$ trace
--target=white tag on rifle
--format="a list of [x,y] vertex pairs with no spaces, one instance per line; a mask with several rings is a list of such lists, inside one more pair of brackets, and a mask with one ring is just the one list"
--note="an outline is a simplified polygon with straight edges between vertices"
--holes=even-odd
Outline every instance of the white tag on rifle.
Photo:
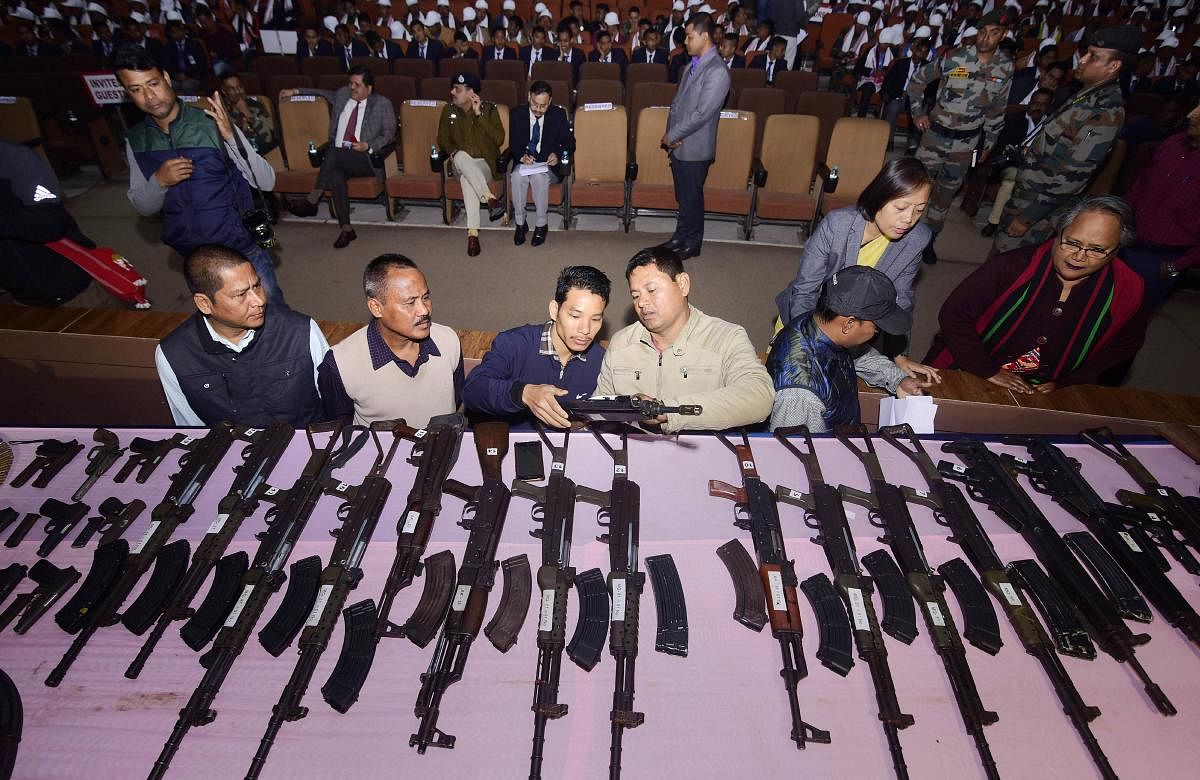
[[333,584],[323,584],[320,588],[312,610],[305,623],[305,627],[315,626],[320,620],[331,595],[333,588]]
[[209,534],[215,534],[220,532],[229,516],[228,514],[218,514],[217,518],[210,526],[207,532]]
[[147,544],[152,536],[160,525],[160,521],[151,521],[143,535],[135,547],[131,551],[132,554],[139,554]]
[[781,572],[773,570],[768,572],[768,577],[771,596],[772,608],[777,611],[787,611],[787,606],[782,579]]
[[335,488],[335,492],[344,492],[350,487],[349,483],[345,482],[340,482]]
[[191,444],[196,439],[190,436],[186,436],[181,439],[181,445],[186,446]]
[[918,489],[913,491],[915,495],[921,498],[929,498],[929,492],[925,490]]
[[619,475],[623,475],[627,474],[627,467],[623,465],[614,465],[614,474]]
[[790,489],[789,492],[789,498],[796,500],[803,500],[803,495],[799,490]]
[[548,632],[552,630],[553,626],[553,616],[556,590],[552,589],[547,589],[542,591],[542,595],[539,622],[538,630],[541,632]]
[[1118,532],[1118,533],[1132,551],[1139,553],[1143,552],[1141,548],[1136,543],[1130,534],[1123,531]]
[[471,590],[471,586],[464,584],[457,587],[451,606],[452,611],[461,612],[465,609]]
[[626,604],[626,582],[624,578],[615,578],[612,582],[612,599],[610,615],[610,621],[615,622],[622,622],[625,620]]
[[862,589],[847,587],[847,593],[850,603],[853,622],[856,630],[863,631],[870,631],[870,625],[867,616]]
[[1147,517],[1153,522],[1162,522],[1162,518],[1156,513],[1152,512],[1147,512]]
[[486,455],[491,456],[495,456],[499,454],[498,448],[492,447],[488,447],[490,448],[486,448]]
[[406,514],[404,523],[401,530],[402,533],[412,533],[415,529],[419,519],[420,515],[419,511],[415,510],[411,510]]
[[564,471],[565,467],[564,463],[558,461],[554,461],[551,465],[551,471]]
[[945,619],[938,605],[933,602],[926,602],[927,610],[935,626],[940,627],[945,627],[946,623]]
[[1169,491],[1164,488],[1159,487],[1157,491],[1160,495],[1165,497],[1169,496]]
[[1013,606],[1021,606],[1022,603],[1014,587],[1009,582],[999,582],[998,586],[1006,601]]
[[427,431],[424,429],[420,429],[414,432],[414,438],[419,439],[425,436]]
[[753,461],[742,461],[742,470],[750,470],[755,468],[755,465]]
[[243,590],[236,603],[223,625],[224,628],[230,628],[235,625],[241,613],[244,609],[253,590],[254,585],[246,585]]

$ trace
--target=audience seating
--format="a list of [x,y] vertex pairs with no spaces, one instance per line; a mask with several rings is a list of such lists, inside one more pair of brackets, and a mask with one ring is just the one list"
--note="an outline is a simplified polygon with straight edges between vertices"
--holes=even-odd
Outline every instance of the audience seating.
[[257,73],[252,71],[237,72],[237,74],[247,95],[263,95],[267,94],[263,87],[263,81]]
[[625,91],[620,82],[603,79],[593,79],[586,81],[581,81],[576,91],[576,112],[588,104],[605,103],[610,103],[617,107],[624,104]]
[[1113,145],[1104,164],[1095,175],[1087,190],[1087,195],[1097,195],[1113,193],[1116,186],[1118,174],[1125,160],[1127,149],[1127,142],[1123,139],[1118,139]]
[[749,88],[767,88],[765,70],[745,68],[730,70],[730,86],[725,105],[729,108],[736,106],[741,90]]
[[43,158],[47,158],[44,142],[38,120],[31,101],[28,97],[14,96],[11,101],[0,102],[0,140],[28,146],[38,152]]
[[666,129],[669,107],[653,106],[642,109],[638,118],[634,157],[636,165],[636,176],[632,183],[629,202],[629,219],[631,224],[638,215],[672,216],[677,213],[678,205],[674,195],[674,186],[667,153],[661,148],[661,139]]
[[605,79],[621,81],[621,71],[619,63],[584,62],[580,68],[580,80],[597,79]]
[[420,81],[418,85],[418,92],[421,99],[426,100],[432,100],[449,101],[451,89],[450,79],[441,77],[430,77]]
[[344,74],[339,73],[337,74],[323,74],[315,79],[316,88],[327,91],[336,93],[339,89],[348,85],[348,77]]
[[631,122],[628,145],[631,149],[635,144],[639,121],[642,109],[649,107],[659,106],[670,107],[677,89],[677,85],[665,82],[644,82],[637,85],[635,89],[631,92],[628,104]]
[[572,66],[569,62],[555,61],[540,61],[533,65],[530,81],[536,80],[555,81],[565,82],[569,84],[573,82],[574,75]]
[[518,94],[524,94],[525,88],[526,64],[518,60],[495,60],[486,64],[483,75],[486,79],[511,81],[516,87]]
[[818,91],[819,76],[816,72],[808,71],[791,71],[778,72],[775,77],[774,87],[783,91],[786,96],[785,112],[796,113],[795,107],[801,94],[811,91]]
[[300,71],[294,56],[280,55],[265,55],[254,58],[251,63],[252,69],[264,79],[272,76],[300,75]]
[[[568,113],[568,119],[573,111],[572,96],[572,91],[569,81],[559,80],[546,80],[552,91],[552,103],[561,107]],[[528,93],[518,95],[517,105],[523,104],[528,101]]]
[[805,224],[807,236],[815,222],[823,194],[823,179],[817,179],[816,194],[812,193],[814,172],[816,168],[816,144],[820,129],[820,121],[816,116],[785,114],[777,114],[767,118],[759,167],[752,196],[754,201],[748,239],[752,239],[754,226],[758,224]]
[[727,111],[722,111],[718,124],[717,143],[714,161],[709,170],[703,190],[706,217],[710,219],[732,219],[740,224],[739,232],[744,240],[750,235],[752,198],[749,186],[754,153],[754,143],[757,121],[754,113],[747,111]]
[[308,157],[308,148],[310,143],[320,147],[328,141],[331,107],[322,96],[294,96],[279,100],[278,113],[281,137],[286,155],[287,170],[276,172],[275,192],[284,193],[308,193],[314,189],[319,169],[312,166]]
[[630,183],[627,179],[626,156],[611,150],[626,148],[627,130],[626,109],[618,104],[608,108],[588,108],[581,102],[574,118],[574,128],[576,143],[566,221],[572,222],[574,212],[616,214],[627,233],[629,225],[628,203]]
[[403,170],[390,174],[385,181],[385,189],[389,198],[401,201],[408,201],[435,204],[444,209],[445,199],[441,176],[430,168],[430,149],[436,145],[438,126],[443,109],[447,104],[445,100],[422,100],[406,100],[398,106],[400,126],[399,140],[400,157],[404,162]]
[[887,121],[870,118],[844,117],[837,120],[832,133],[824,163],[831,169],[836,165],[840,172],[836,191],[826,196],[822,205],[822,215],[840,207],[854,205],[862,191],[879,172],[885,163],[890,131]]
[[280,90],[288,89],[301,89],[312,88],[316,85],[310,77],[295,74],[289,75],[276,75],[263,77],[266,94],[278,103]]
[[319,77],[329,75],[344,75],[341,58],[333,56],[314,56],[301,59],[300,74],[308,76],[316,81]]
[[837,120],[847,115],[848,97],[839,93],[825,92],[807,92],[800,96],[792,113],[818,116],[821,122],[821,133],[818,138],[817,151],[817,161],[824,161],[829,144],[830,135]]
[[452,79],[460,73],[467,73],[479,77],[480,73],[480,64],[478,60],[464,58],[458,59],[448,58],[440,61],[438,73],[441,77]]
[[787,97],[782,90],[772,87],[762,87],[760,88],[748,88],[742,91],[738,101],[738,110],[752,112],[756,117],[756,133],[753,144],[753,153],[757,158],[761,149],[763,133],[765,129],[766,120],[769,116],[786,113],[786,101]]
[[632,63],[627,66],[625,77],[625,89],[630,94],[637,84],[648,82],[668,82],[669,78],[668,67],[666,63]]
[[435,77],[434,63],[428,60],[413,58],[414,59],[405,58],[396,60],[391,63],[391,72],[396,75],[412,76],[418,83],[418,87],[423,80]]
[[[463,202],[463,193],[457,178],[448,170],[450,162],[448,159],[441,173],[444,196],[444,221],[446,225],[453,222],[455,210],[455,202]],[[500,147],[500,157],[503,161],[507,157],[510,122],[509,117],[509,106],[502,104],[497,105],[504,130],[504,137]],[[507,179],[504,173],[507,167],[501,164],[500,169],[501,176],[497,182],[499,189],[498,198],[507,202]],[[485,221],[488,219],[485,207],[480,218]]]
[[514,108],[522,100],[518,99],[524,94],[518,92],[516,84],[510,81],[497,79],[484,79],[481,83],[481,90],[480,95],[484,99],[509,108]]
[[[350,67],[364,67],[368,70],[377,78],[391,74],[392,70],[389,61],[376,57],[360,57],[352,57]],[[343,74],[340,58],[334,57],[318,57],[316,58],[306,58],[305,62],[312,60],[318,60],[333,59],[337,68],[322,73],[330,73]]]
[[853,25],[853,16],[848,13],[832,13],[823,17],[817,47],[817,72],[829,72],[833,67],[832,52],[846,32]]

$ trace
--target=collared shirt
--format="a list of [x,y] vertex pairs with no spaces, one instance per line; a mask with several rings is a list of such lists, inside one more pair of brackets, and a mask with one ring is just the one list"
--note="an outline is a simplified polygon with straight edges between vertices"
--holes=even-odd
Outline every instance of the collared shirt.
[[562,362],[554,346],[552,334],[555,320],[548,320],[544,325],[540,342],[539,355],[548,356],[558,365],[559,379],[561,379],[571,361],[576,360],[586,363],[587,359],[586,353],[571,352],[566,363]]
[[530,135],[531,141],[534,128],[541,122],[541,131],[539,135],[538,141],[534,149],[535,154],[540,153],[544,136],[545,128],[544,121],[545,117],[535,116],[531,109],[529,112],[529,121]]
[[362,141],[362,127],[366,112],[365,108],[366,100],[360,101],[348,100],[339,116],[335,138],[337,143],[341,142],[345,135],[350,116],[353,112],[356,105],[359,107],[354,128],[352,130],[353,137],[359,141]]
[[[205,427],[205,423],[195,412],[186,399],[174,370],[159,345],[155,351],[155,361],[161,383],[170,409],[176,425],[187,427]],[[314,384],[317,384],[318,368],[329,350],[329,344],[315,321],[310,319],[309,347],[314,369]],[[250,345],[256,334],[256,330],[248,329],[240,344],[232,342],[218,334],[212,326],[208,318],[204,316],[203,321],[210,337],[217,343],[236,353],[240,353]]]
[[694,73],[697,67],[704,58],[711,56],[717,56],[717,47],[714,46],[708,50],[705,54],[697,56],[693,55],[691,58],[691,63],[689,73]]

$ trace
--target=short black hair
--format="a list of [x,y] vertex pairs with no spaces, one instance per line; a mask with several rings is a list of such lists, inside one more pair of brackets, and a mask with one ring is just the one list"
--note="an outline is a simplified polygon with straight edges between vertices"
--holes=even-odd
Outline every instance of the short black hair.
[[397,253],[387,253],[376,257],[366,267],[363,277],[363,285],[365,296],[379,301],[385,289],[387,277],[392,270],[419,269],[415,262],[407,256]]
[[687,18],[685,26],[692,26],[694,34],[707,34],[711,40],[715,26],[715,23],[711,15],[705,12],[699,12]]
[[186,32],[186,28],[183,22],[177,19],[167,21],[164,27],[164,31],[169,34],[173,30],[178,29],[182,29]]
[[610,297],[611,283],[606,274],[592,266],[581,265],[579,266],[567,266],[560,273],[556,283],[555,294],[555,301],[560,305],[565,302],[567,296],[572,289],[582,289],[601,297],[607,305]]
[[[213,13],[207,5],[197,5],[194,14],[195,17],[206,16],[211,18],[213,17]],[[304,28],[305,30],[310,29],[314,29],[316,28],[310,25]]]
[[631,7],[627,8],[627,13],[630,12],[636,12],[640,14],[641,12],[639,7],[637,6],[629,6]]
[[813,311],[813,318],[820,323],[829,323],[841,315],[832,309],[829,302],[828,281],[822,284],[819,296]]
[[358,65],[350,68],[348,72],[347,77],[358,75],[362,77],[363,83],[367,86],[374,87],[375,81],[374,73],[367,67],[362,65]]
[[553,93],[551,85],[546,80],[535,80],[529,85],[528,92],[533,95],[542,95],[544,94],[553,97]]
[[498,33],[507,35],[507,29],[501,26],[497,26],[492,29],[491,33],[491,37],[495,37]]
[[141,72],[156,69],[161,69],[159,64],[147,51],[144,46],[137,44],[130,44],[119,47],[116,51],[113,58],[113,70],[118,73],[123,70],[129,70]]
[[378,33],[373,29],[364,32],[364,38],[369,47],[373,48],[375,44],[382,41],[382,39]]
[[869,221],[874,219],[877,212],[889,201],[912,193],[922,186],[932,183],[927,169],[922,162],[913,157],[901,157],[888,162],[860,194],[857,203],[858,210],[862,217]]
[[349,34],[349,27],[344,23],[340,23],[335,25],[334,32],[344,32]]
[[602,30],[596,34],[595,38],[597,42],[598,42],[604,39],[607,39],[611,41],[612,35],[608,30]]
[[629,280],[634,270],[641,267],[652,264],[661,272],[675,280],[679,274],[684,272],[683,259],[676,251],[660,246],[654,246],[641,250],[631,258],[627,265],[626,272],[626,279]]
[[453,40],[456,42],[468,42],[468,38],[465,33],[460,30],[454,34]]
[[769,40],[768,47],[770,49],[780,45],[787,46],[787,40],[781,36],[775,35]]
[[1046,95],[1052,102],[1054,97],[1054,91],[1046,87],[1039,87],[1030,95],[1030,100],[1039,95]]
[[531,37],[539,32],[548,38],[548,33],[545,27],[539,25],[535,25],[530,32]]
[[237,250],[222,245],[212,244],[204,244],[195,248],[184,261],[183,271],[189,290],[194,294],[202,294],[214,301],[216,293],[223,287],[222,272],[251,261]]

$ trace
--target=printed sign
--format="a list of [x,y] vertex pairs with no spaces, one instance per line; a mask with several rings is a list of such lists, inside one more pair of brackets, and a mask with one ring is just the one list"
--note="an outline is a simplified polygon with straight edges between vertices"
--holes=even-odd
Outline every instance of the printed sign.
[[107,105],[116,105],[128,102],[127,94],[114,73],[110,72],[88,72],[80,74],[95,106],[100,107]]

